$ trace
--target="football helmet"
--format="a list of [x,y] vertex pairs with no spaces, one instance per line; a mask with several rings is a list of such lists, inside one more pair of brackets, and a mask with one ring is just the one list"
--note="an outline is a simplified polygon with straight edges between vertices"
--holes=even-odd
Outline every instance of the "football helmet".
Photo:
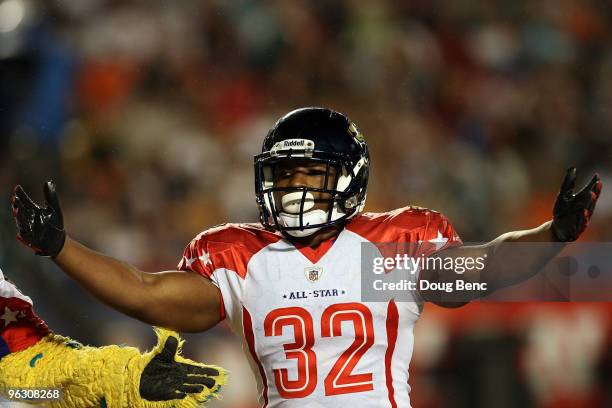
[[[367,145],[357,126],[344,115],[331,109],[316,107],[308,107],[295,110],[280,118],[269,131],[264,140],[261,154],[255,156],[254,161],[256,199],[260,212],[260,221],[264,227],[297,237],[302,237],[310,235],[324,227],[343,224],[362,210],[365,204],[370,162]],[[275,166],[281,165],[290,167],[304,162],[325,165],[324,180],[321,187],[309,186],[293,186],[287,187],[275,186],[274,179]],[[315,196],[322,197],[328,203],[327,210],[315,209]]]

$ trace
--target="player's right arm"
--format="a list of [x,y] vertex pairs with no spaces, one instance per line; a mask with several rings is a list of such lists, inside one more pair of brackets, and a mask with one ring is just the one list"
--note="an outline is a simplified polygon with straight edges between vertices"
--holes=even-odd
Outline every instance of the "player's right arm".
[[[574,187],[576,179],[576,168],[569,168],[553,208],[553,219],[533,229],[508,232],[483,245],[461,246],[445,249],[434,256],[449,259],[477,259],[484,260],[480,266],[476,264],[460,274],[451,268],[446,269],[436,265],[430,269],[424,268],[419,275],[420,279],[454,285],[458,280],[486,284],[487,291],[461,291],[460,297],[447,301],[439,300],[446,297],[444,291],[420,291],[421,296],[425,299],[444,307],[456,307],[461,306],[476,298],[488,295],[493,292],[527,280],[542,270],[543,267],[563,249],[565,243],[576,241],[587,227],[602,189],[602,181],[596,173],[591,180],[581,191],[574,193]],[[527,251],[525,244],[532,244]]]
[[92,250],[66,236],[63,223],[63,218],[53,182],[47,182],[44,189],[46,201],[46,207],[38,206],[28,197],[20,186],[16,187],[12,200],[13,214],[19,231],[17,237],[23,243],[34,250],[36,254],[51,257],[61,269],[78,282],[101,301],[125,314],[152,325],[164,327],[183,332],[196,332],[206,330],[220,321],[221,298],[218,288],[211,282],[194,273],[187,273],[179,271],[170,271],[155,273],[144,272],[131,265]]

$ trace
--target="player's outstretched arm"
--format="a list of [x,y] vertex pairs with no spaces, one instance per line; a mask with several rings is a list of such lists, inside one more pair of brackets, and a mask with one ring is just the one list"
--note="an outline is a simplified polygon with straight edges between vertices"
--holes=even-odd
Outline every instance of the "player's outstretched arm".
[[[443,270],[431,269],[422,271],[420,278],[454,283],[457,279],[487,284],[487,291],[476,290],[470,293],[463,292],[463,301],[439,301],[441,293],[426,291],[420,293],[427,300],[445,307],[456,307],[466,304],[470,298],[476,298],[490,293],[498,289],[522,282],[533,276],[564,248],[558,242],[569,242],[577,240],[587,227],[602,189],[602,181],[596,173],[589,183],[578,193],[573,192],[576,179],[576,168],[569,168],[553,208],[553,219],[534,229],[510,232],[503,234],[487,244],[476,246],[463,246],[442,251],[435,255],[446,258],[485,258],[485,268],[473,268],[460,275],[452,270]],[[538,243],[529,250],[525,250],[525,245],[514,245],[517,243]]]
[[20,186],[16,186],[12,199],[13,213],[18,230],[17,238],[38,255],[51,257],[62,270],[77,281],[97,298],[108,305],[126,314],[149,324],[185,332],[204,331],[219,322],[220,296],[218,289],[210,282],[195,274],[176,271],[153,273],[144,272],[133,266],[92,250],[66,236],[61,209],[53,182],[46,182],[44,188],[46,206],[41,206],[33,202]]

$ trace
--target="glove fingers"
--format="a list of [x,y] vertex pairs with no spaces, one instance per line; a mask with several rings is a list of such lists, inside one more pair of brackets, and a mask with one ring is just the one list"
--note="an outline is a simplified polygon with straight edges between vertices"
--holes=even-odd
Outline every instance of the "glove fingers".
[[585,209],[587,210],[587,213],[589,217],[591,216],[593,212],[595,207],[596,201],[592,200],[587,204],[587,205]]
[[14,196],[12,200],[12,206],[22,212],[26,212],[31,213],[31,211],[35,209],[27,205],[27,203],[24,203],[22,199],[16,196]]
[[575,185],[576,177],[576,169],[575,167],[571,167],[567,169],[566,175],[562,183],[560,191],[561,196],[565,196],[569,193],[571,193]]
[[578,224],[578,231],[577,236],[580,236],[585,231],[588,226],[590,219],[591,211],[590,213],[588,209],[584,209],[580,220]]
[[595,174],[592,181],[593,185],[591,189],[592,192],[595,196],[595,200],[598,199],[601,193],[602,187],[603,189],[603,184],[598,174]]
[[17,185],[14,190],[14,196],[13,196],[15,200],[20,200],[24,206],[26,206],[32,208],[37,208],[37,205],[33,202],[20,185]]
[[187,375],[206,376],[217,376],[219,375],[219,371],[213,368],[209,367],[204,367],[186,364],[185,363]]
[[56,191],[56,184],[52,181],[47,181],[44,185],[44,193],[46,201],[49,206],[56,211],[60,212],[60,206],[58,197]]
[[174,358],[178,348],[178,338],[171,336],[167,338],[163,348],[159,355],[157,357],[161,360],[170,362],[174,361]]
[[594,191],[590,191],[590,200],[587,206],[587,208],[589,212],[589,217],[593,212],[597,202],[601,188],[598,189],[600,190],[596,192]]
[[187,394],[183,392],[180,392],[176,391],[173,395],[172,399],[182,399],[186,398]]
[[595,174],[591,180],[576,196],[576,198],[581,205],[588,210],[590,215],[593,212],[596,202],[598,199],[601,192],[602,187],[602,183],[600,178],[598,174]]
[[20,185],[16,186],[11,200],[14,219],[19,233],[17,238],[22,242],[34,249],[38,255],[53,257],[57,256],[61,250],[65,242],[65,234],[61,212],[51,207],[53,205],[58,205],[58,201],[55,195],[54,185],[49,185],[45,190],[45,195],[50,206],[43,209],[31,200]]
[[21,199],[17,197],[15,197],[12,205],[13,215],[15,219],[16,224],[20,231],[20,232],[24,232],[24,231],[29,223],[29,219],[31,218],[33,213],[31,208],[24,205]]
[[595,192],[601,181],[598,174],[595,174],[589,182],[588,184],[583,187],[577,195],[578,196],[585,196],[585,195],[590,197],[591,193],[591,192]]
[[[203,386],[201,385],[184,384],[178,387],[178,391],[184,393],[199,393],[203,391]],[[209,388],[213,387],[211,386],[212,387],[207,387]]]
[[215,386],[216,382],[216,380],[212,378],[208,377],[202,377],[196,381],[193,380],[193,378],[198,378],[196,377],[189,377],[191,378],[187,381],[189,382],[193,382],[197,384],[201,384],[205,386],[209,389],[211,389]]
[[16,222],[17,222],[22,215],[23,211],[23,209],[18,205],[17,205],[15,196],[14,198],[13,196],[11,206],[13,218],[14,218]]

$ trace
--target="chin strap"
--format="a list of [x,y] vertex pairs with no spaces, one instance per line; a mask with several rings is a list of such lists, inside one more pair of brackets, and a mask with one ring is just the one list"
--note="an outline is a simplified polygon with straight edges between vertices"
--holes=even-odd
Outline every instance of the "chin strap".
[[[321,229],[321,227],[314,227],[308,228],[309,225],[314,225],[326,222],[327,218],[327,213],[322,210],[313,210],[303,214],[303,223],[304,229],[289,230],[285,231],[290,235],[296,237],[305,237],[313,234]],[[279,215],[279,222],[282,226],[289,227],[300,227],[300,218],[299,214],[290,214],[282,212]]]
[[[280,225],[284,227],[299,227],[303,225],[304,229],[287,230],[286,233],[294,237],[299,238],[309,236],[319,231],[322,227],[308,227],[314,225],[319,225],[328,222],[328,212],[320,209],[313,209],[315,200],[313,194],[309,192],[291,192],[282,196],[281,203],[283,210],[278,216]],[[334,204],[330,221],[335,221],[345,216],[347,214],[340,209],[337,203]],[[304,202],[303,207],[302,223],[300,226],[300,209],[302,198]],[[361,211],[362,207],[359,207],[349,218]]]

